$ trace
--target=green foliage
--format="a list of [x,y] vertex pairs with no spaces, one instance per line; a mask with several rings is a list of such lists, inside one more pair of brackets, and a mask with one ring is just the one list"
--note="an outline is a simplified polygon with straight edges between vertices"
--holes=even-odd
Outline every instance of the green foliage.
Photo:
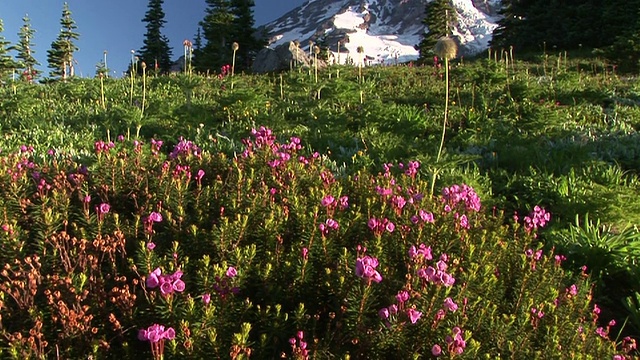
[[39,76],[40,72],[36,67],[36,66],[40,65],[33,55],[35,53],[33,40],[35,31],[31,26],[29,18],[26,16],[22,18],[24,24],[21,28],[18,34],[19,40],[17,44],[15,44],[14,48],[17,52],[16,59],[18,59],[19,66],[22,70],[21,79],[27,82],[31,83]]
[[142,21],[146,23],[146,31],[143,42],[143,46],[140,50],[140,55],[141,61],[145,62],[149,67],[160,73],[168,73],[172,63],[171,59],[172,51],[169,45],[169,40],[162,33],[162,28],[166,22],[163,7],[164,0],[149,0],[147,11]]
[[200,23],[202,30],[202,36],[205,41],[205,43],[201,50],[195,53],[194,64],[197,70],[204,72],[208,71],[218,71],[221,66],[230,63],[232,51],[231,47],[233,36],[232,30],[234,19],[234,15],[232,11],[230,0],[206,0],[207,6],[205,11],[206,15]]
[[51,47],[47,52],[47,57],[49,66],[52,70],[51,75],[60,77],[64,80],[74,76],[74,64],[73,53],[79,49],[75,44],[73,40],[78,40],[79,34],[74,31],[77,27],[72,17],[67,3],[64,3],[60,22],[61,30],[56,40],[52,42]]
[[[637,236],[630,224],[638,224],[639,87],[634,78],[620,78],[600,59],[575,59],[546,55],[529,62],[470,61],[452,66],[448,127],[441,162],[435,163],[446,96],[441,66],[363,68],[363,81],[358,81],[358,70],[347,66],[328,67],[315,75],[304,71],[262,76],[236,75],[231,89],[231,76],[148,76],[143,110],[142,78],[103,79],[105,103],[103,107],[100,79],[79,79],[36,86],[24,83],[0,88],[2,126],[0,170],[0,240],[3,246],[0,263],[10,267],[2,279],[2,349],[16,358],[53,356],[57,344],[64,358],[151,355],[149,343],[137,340],[137,330],[158,323],[175,328],[176,340],[165,340],[164,358],[248,356],[260,358],[294,357],[302,339],[313,357],[361,358],[428,357],[436,343],[447,353],[446,336],[461,335],[467,344],[461,358],[611,357],[624,351],[624,344],[611,341],[618,334],[637,336]],[[471,184],[482,200],[481,210],[445,209],[443,197],[431,193],[430,184],[437,174],[436,189],[459,183]],[[168,276],[181,271],[186,290],[167,295],[145,283],[155,269]],[[443,253],[454,286],[423,282],[417,272],[422,268],[435,267]],[[549,231],[527,229],[521,221],[538,204],[553,213]],[[356,276],[355,261],[367,255],[379,259],[380,284]],[[382,321],[377,312],[397,303],[394,296],[405,289],[410,296],[399,312]],[[64,307],[83,309],[80,319],[91,326],[83,329],[63,320]],[[415,259],[407,251],[422,243],[431,247],[433,259]],[[34,295],[7,287],[14,281],[29,290],[29,274],[41,280]],[[368,223],[373,217],[394,223],[393,231],[373,232]],[[325,196],[348,197],[348,208],[322,206]],[[50,343],[44,349],[27,345],[28,337]],[[274,132],[257,142],[261,123]],[[434,214],[434,222],[420,222],[420,210]],[[410,308],[423,314],[413,325],[408,314]],[[455,312],[445,309],[447,297],[459,306]],[[590,276],[578,268],[592,260]],[[571,225],[587,213],[594,220]],[[163,217],[160,222],[148,222],[152,212]],[[416,173],[408,170],[415,159],[420,165]],[[110,204],[109,212],[98,213],[101,204]],[[228,267],[237,269],[237,277],[227,276]],[[330,219],[340,224],[326,231]],[[398,195],[408,202],[400,209]],[[595,303],[604,311],[593,313]]]
[[6,80],[8,76],[11,72],[15,70],[16,66],[15,62],[9,54],[10,44],[5,38],[2,34],[4,30],[2,19],[0,19],[0,81]]
[[456,12],[450,0],[437,0],[429,2],[425,5],[425,17],[422,22],[427,27],[427,32],[423,34],[423,38],[420,43],[416,47],[420,54],[419,63],[425,63],[432,59],[434,55],[434,48],[436,43],[440,38],[451,35],[451,29],[456,26],[457,18]]
[[533,50],[571,49],[582,47],[591,49],[610,46],[618,39],[626,37],[630,34],[629,29],[634,27],[637,20],[637,12],[640,8],[640,4],[637,0],[627,1],[603,1],[599,0],[579,1],[534,1],[502,0],[500,13],[502,17],[498,23],[498,27],[494,32],[491,44],[492,48],[500,48],[507,49],[511,46],[515,47],[518,51]]
[[[466,207],[447,197],[423,197],[430,184],[417,174],[388,169],[374,176],[363,170],[351,177],[337,178],[320,157],[310,154],[295,138],[279,144],[268,129],[260,128],[244,141],[244,152],[233,159],[219,152],[202,151],[196,144],[182,139],[168,154],[156,139],[144,145],[137,141],[97,142],[86,167],[62,154],[47,154],[35,164],[28,159],[38,154],[29,148],[5,156],[1,190],[5,202],[0,205],[8,220],[0,232],[8,249],[1,260],[6,264],[0,289],[6,298],[2,312],[3,347],[25,354],[17,335],[50,341],[50,345],[31,349],[31,356],[46,356],[61,350],[60,356],[78,357],[105,351],[129,358],[124,342],[132,342],[132,352],[146,352],[147,342],[136,340],[137,331],[157,322],[176,330],[176,340],[167,340],[163,352],[168,358],[197,357],[230,351],[237,357],[271,358],[292,352],[289,337],[314,341],[307,351],[319,357],[352,356],[379,358],[420,354],[428,357],[434,344],[463,358],[559,356],[577,354],[606,358],[615,351],[615,342],[596,336],[589,281],[564,272],[554,254],[530,249],[535,236],[518,224],[504,225],[504,218]],[[360,278],[355,263],[367,256],[376,256],[383,279],[379,284]],[[397,227],[371,231],[371,218],[387,219]],[[421,275],[436,268],[452,280],[445,283]],[[150,279],[160,276],[177,276],[159,289]],[[434,222],[410,219],[422,210],[433,214]],[[378,312],[395,303],[397,308],[381,319]],[[412,197],[412,202],[398,207],[398,197]],[[454,334],[463,342],[447,344],[447,336]],[[330,218],[340,225],[322,230]],[[423,256],[410,253],[412,245],[424,251]],[[83,309],[70,318],[63,316],[71,309]],[[407,300],[397,300],[395,295],[406,290]],[[389,189],[391,195],[383,195],[378,189]],[[462,214],[470,223],[461,226]]]
[[219,71],[222,66],[232,63],[233,52],[232,47],[233,42],[238,43],[239,47],[235,53],[236,57],[236,67],[240,70],[248,69],[255,55],[265,44],[265,39],[256,36],[255,22],[253,12],[254,0],[207,0],[206,15],[200,23],[205,44],[201,47],[197,44],[194,62],[197,70],[202,72],[213,71]]

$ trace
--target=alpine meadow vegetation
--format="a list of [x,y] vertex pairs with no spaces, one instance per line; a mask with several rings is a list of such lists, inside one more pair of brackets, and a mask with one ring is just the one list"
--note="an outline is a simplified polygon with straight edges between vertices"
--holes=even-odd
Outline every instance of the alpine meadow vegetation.
[[330,67],[320,70],[300,68],[280,75],[232,75],[230,66],[208,76],[188,72],[164,76],[149,74],[127,78],[72,79],[40,85],[17,81],[0,88],[4,135],[1,139],[1,275],[2,355],[8,358],[82,357],[161,358],[462,358],[633,358],[640,324],[637,224],[639,208],[632,199],[637,192],[637,108],[632,101],[638,83],[619,76],[603,63],[593,71],[578,57],[565,63],[517,61],[506,70],[504,60],[479,59],[461,64],[449,58],[450,100],[446,136],[438,162],[445,104],[445,70],[442,66]]
[[[72,50],[73,20],[66,4],[63,9],[63,30],[49,52],[61,78],[37,83],[39,72],[33,53],[34,32],[27,17],[14,48],[0,39],[0,317],[0,358],[5,359],[276,359],[635,359],[640,331],[640,204],[636,199],[640,189],[640,82],[634,73],[620,73],[616,64],[596,55],[535,52],[520,60],[512,47],[494,48],[474,59],[457,60],[457,44],[448,34],[448,21],[425,62],[364,67],[366,53],[361,46],[348,65],[317,66],[322,44],[309,43],[314,66],[295,64],[285,73],[254,75],[243,70],[261,42],[252,38],[252,0],[207,0],[207,11],[194,42],[184,40],[182,70],[169,73],[170,48],[161,32],[164,23],[163,0],[149,0],[144,49],[131,51],[131,64],[124,78],[109,76],[106,50],[94,79],[71,76],[72,56],[56,50]],[[4,60],[4,49],[17,51],[15,64]],[[436,1],[432,6],[450,6],[450,1]]]

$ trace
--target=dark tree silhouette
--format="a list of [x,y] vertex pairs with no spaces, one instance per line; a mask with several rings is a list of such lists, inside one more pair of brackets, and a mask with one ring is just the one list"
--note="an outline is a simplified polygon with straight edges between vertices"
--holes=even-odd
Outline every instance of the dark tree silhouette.
[[67,3],[64,2],[61,20],[60,19],[61,30],[56,40],[52,42],[51,47],[47,52],[48,54],[47,58],[49,66],[52,69],[51,74],[54,76],[59,76],[63,79],[75,76],[73,54],[78,48],[73,41],[79,39],[79,34],[75,30],[77,27],[72,17]]
[[148,69],[150,68],[162,73],[169,73],[172,62],[171,60],[172,52],[169,45],[169,41],[162,33],[162,29],[165,23],[165,14],[163,10],[163,0],[149,0],[148,9],[142,21],[146,23],[146,30],[145,37],[143,41],[143,46],[140,50],[140,59],[146,63]]
[[420,53],[419,62],[423,63],[434,56],[434,47],[439,38],[446,36],[451,35],[451,30],[455,25],[457,20],[457,16],[451,0],[436,0],[425,4],[425,17],[422,22],[426,27],[426,31],[423,35],[423,40],[415,47]]

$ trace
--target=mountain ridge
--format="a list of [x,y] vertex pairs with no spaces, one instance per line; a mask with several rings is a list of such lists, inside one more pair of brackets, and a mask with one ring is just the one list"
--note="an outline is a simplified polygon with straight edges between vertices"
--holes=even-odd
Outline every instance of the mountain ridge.
[[[269,36],[269,47],[274,47],[290,41],[300,41],[302,49],[309,50],[309,41],[322,44],[330,50],[331,61],[345,63],[350,58],[355,62],[362,61],[356,49],[362,45],[368,64],[382,64],[397,61],[403,62],[417,59],[419,54],[415,47],[420,41],[426,29],[422,22],[427,0],[309,0],[300,6],[288,12],[281,17],[262,26],[260,30]],[[452,0],[458,16],[458,23],[453,30],[453,36],[461,46],[460,56],[478,54],[487,48],[498,19],[497,11],[500,7],[500,0]]]

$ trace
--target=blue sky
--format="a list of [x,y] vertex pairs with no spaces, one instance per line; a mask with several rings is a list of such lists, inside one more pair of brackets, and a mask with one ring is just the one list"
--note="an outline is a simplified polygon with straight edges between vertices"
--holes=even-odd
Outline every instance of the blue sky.
[[[147,9],[148,0],[67,0],[81,38],[76,43],[80,49],[75,55],[77,62],[76,75],[94,77],[96,64],[101,61],[106,49],[108,65],[119,77],[128,65],[131,50],[141,48],[146,25],[141,21]],[[34,38],[35,55],[41,64],[40,69],[45,73],[49,71],[46,60],[47,51],[60,30],[60,19],[64,0],[0,0],[0,18],[4,23],[4,31],[2,35],[14,44],[18,39],[18,32],[23,23],[22,19],[27,13],[31,21],[31,25],[36,31]],[[182,43],[184,39],[193,39],[197,30],[198,22],[204,18],[205,0],[164,0],[164,7],[166,24],[163,32],[169,38],[175,59],[183,52]],[[273,20],[302,4],[305,0],[255,0],[254,14],[257,26]]]

